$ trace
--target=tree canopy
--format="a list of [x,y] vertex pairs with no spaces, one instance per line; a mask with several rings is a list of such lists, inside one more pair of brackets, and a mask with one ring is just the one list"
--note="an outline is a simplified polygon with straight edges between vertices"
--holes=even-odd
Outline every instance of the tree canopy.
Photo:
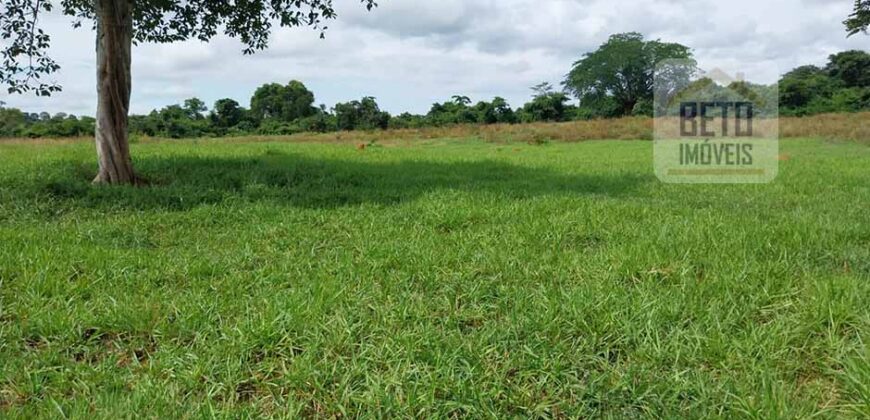
[[855,3],[854,12],[844,21],[849,37],[863,31],[865,34],[870,24],[870,0],[856,0]]
[[787,115],[803,115],[830,112],[852,112],[870,109],[870,54],[864,51],[852,50],[830,55],[827,65],[823,68],[811,65],[801,66],[783,75],[779,82],[779,89],[781,112]]
[[314,107],[314,94],[301,82],[294,80],[284,86],[274,83],[264,85],[256,90],[251,100],[251,110],[257,119],[274,119],[285,122],[289,122],[301,118],[313,115],[317,111]]
[[[267,47],[273,27],[310,26],[322,32],[327,28],[323,23],[337,16],[331,0],[278,0],[260,1],[238,0],[119,0],[129,2],[132,14],[132,38],[136,42],[168,43],[190,39],[206,41],[221,33],[240,40],[243,44],[243,53],[249,54]],[[48,95],[59,90],[60,86],[53,82],[45,81],[45,77],[61,68],[47,53],[52,38],[39,27],[39,15],[53,10],[57,2],[62,12],[73,19],[73,25],[77,27],[86,22],[95,22],[97,18],[96,1],[92,0],[3,0],[3,6],[0,10],[0,36],[7,40],[0,51],[0,84],[6,86],[10,93],[34,92],[41,95]],[[376,6],[375,0],[359,0],[369,9]]]
[[565,93],[554,91],[550,83],[545,82],[532,87],[531,89],[534,93],[531,102],[527,103],[521,108],[520,117],[524,122],[541,121],[562,121],[566,119],[567,103],[569,99]]
[[850,50],[834,54],[829,57],[829,62],[825,69],[832,78],[839,80],[846,87],[866,87],[870,86],[870,53],[858,50]]
[[360,129],[367,130],[387,128],[390,118],[389,114],[381,110],[373,97],[365,97],[360,100],[355,100],[345,103],[339,103],[335,105],[334,110],[338,130],[349,130]]
[[666,43],[656,40],[646,42],[641,34],[634,32],[613,35],[595,51],[587,54],[575,63],[563,82],[567,91],[574,94],[580,101],[582,107],[586,103],[600,104],[611,100],[615,102],[617,115],[631,115],[638,103],[651,103],[653,95],[653,83],[655,67],[658,62],[668,59],[692,59],[691,48],[675,43]]
[[210,117],[212,124],[217,127],[224,129],[233,127],[240,123],[244,117],[245,111],[236,100],[225,98],[224,99],[220,99],[215,102],[213,111]]

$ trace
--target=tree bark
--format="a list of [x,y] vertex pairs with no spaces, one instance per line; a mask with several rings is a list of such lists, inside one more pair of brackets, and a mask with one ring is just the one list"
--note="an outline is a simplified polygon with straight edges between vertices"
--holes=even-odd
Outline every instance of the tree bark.
[[97,40],[96,45],[97,67],[97,85],[98,101],[96,119],[95,139],[99,165],[99,172],[93,182],[109,184],[140,184],[140,179],[135,175],[129,150],[128,133],[128,116],[131,88],[132,10],[131,0],[95,0],[97,20]]

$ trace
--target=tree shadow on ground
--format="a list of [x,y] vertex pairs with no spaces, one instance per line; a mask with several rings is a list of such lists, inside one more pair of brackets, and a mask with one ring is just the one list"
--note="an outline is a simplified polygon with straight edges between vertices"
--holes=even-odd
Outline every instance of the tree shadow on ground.
[[241,158],[225,158],[186,156],[172,157],[145,157],[136,161],[137,170],[152,184],[145,188],[93,186],[88,183],[94,169],[74,162],[58,163],[64,167],[50,171],[56,174],[67,173],[64,178],[35,179],[32,191],[43,197],[67,201],[72,205],[93,208],[186,210],[200,205],[221,203],[228,200],[267,201],[303,208],[331,208],[368,203],[390,205],[413,200],[431,191],[450,190],[491,193],[519,199],[549,194],[577,195],[582,194],[618,195],[634,190],[639,184],[650,182],[649,177],[626,174],[563,174],[549,169],[520,166],[493,160],[462,161],[452,162],[422,161],[373,162],[367,161],[312,158],[300,155],[267,152],[260,156]]

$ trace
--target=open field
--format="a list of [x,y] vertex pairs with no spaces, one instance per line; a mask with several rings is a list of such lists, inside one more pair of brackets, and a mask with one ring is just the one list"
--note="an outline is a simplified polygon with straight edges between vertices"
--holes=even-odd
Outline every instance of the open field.
[[89,182],[96,170],[92,143],[6,142],[0,151],[0,417],[123,417],[131,412],[159,417],[272,415],[345,416],[350,415],[507,417],[511,416],[808,417],[870,417],[870,310],[870,148],[867,144],[803,139],[783,140],[780,177],[770,185],[665,185],[653,177],[651,141],[525,144],[536,139],[514,138],[512,142],[402,139],[358,150],[353,144],[229,140],[143,142],[133,146],[134,162],[151,184],[150,188],[94,187]]

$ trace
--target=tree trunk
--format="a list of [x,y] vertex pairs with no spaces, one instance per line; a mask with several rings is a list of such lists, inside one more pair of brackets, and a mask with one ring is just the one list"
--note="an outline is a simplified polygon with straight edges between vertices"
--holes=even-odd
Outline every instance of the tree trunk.
[[626,101],[623,104],[623,116],[632,116],[634,108],[637,102],[637,100],[631,99]]
[[131,66],[132,28],[131,0],[95,0],[97,20],[97,40],[96,44],[97,68],[97,84],[98,102],[96,120],[95,140],[99,164],[99,172],[93,183],[138,185],[141,181],[134,173],[129,149],[128,134],[128,116],[131,87]]

